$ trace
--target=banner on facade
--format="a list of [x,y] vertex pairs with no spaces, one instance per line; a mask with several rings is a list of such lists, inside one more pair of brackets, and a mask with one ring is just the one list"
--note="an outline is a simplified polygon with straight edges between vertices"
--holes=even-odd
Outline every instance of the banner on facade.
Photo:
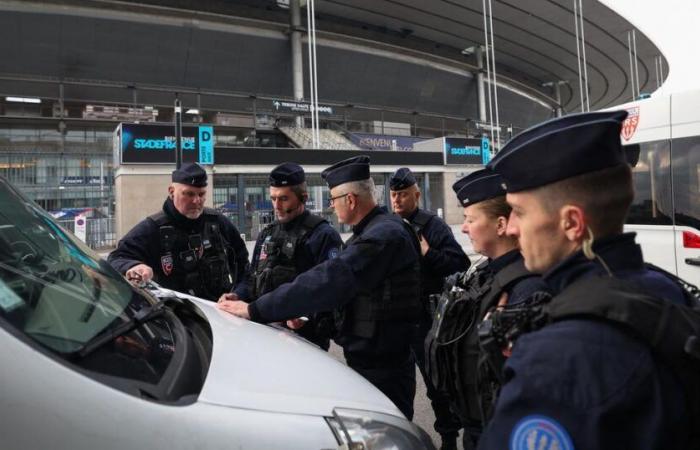
[[425,140],[424,138],[420,138],[407,136],[391,135],[382,135],[363,133],[349,133],[347,136],[349,140],[362,149],[371,150],[396,151],[412,151],[414,144]]

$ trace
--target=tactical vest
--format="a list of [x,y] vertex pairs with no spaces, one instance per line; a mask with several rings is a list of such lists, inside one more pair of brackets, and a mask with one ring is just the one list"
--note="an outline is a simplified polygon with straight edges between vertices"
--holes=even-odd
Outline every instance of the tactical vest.
[[286,230],[283,223],[275,222],[267,226],[263,231],[263,237],[257,264],[254,268],[252,288],[252,300],[253,300],[285,283],[290,282],[300,273],[300,269],[297,265],[296,252],[303,244],[310,233],[325,220],[319,216],[307,214],[305,218],[290,230]]
[[[422,296],[425,302],[430,294],[439,293],[442,289],[444,278],[439,276],[435,276],[430,273],[430,269],[426,264],[421,264],[422,284]],[[430,212],[419,209],[411,221],[410,222],[411,227],[414,231],[417,237],[423,236],[423,231],[429,222],[436,216]]]
[[575,282],[559,294],[538,306],[512,311],[495,311],[488,327],[489,333],[483,333],[487,339],[502,347],[511,344],[522,334],[539,329],[551,323],[572,319],[586,319],[606,322],[648,345],[655,357],[666,365],[678,378],[684,390],[690,421],[688,428],[691,438],[686,448],[700,448],[700,292],[698,288],[654,266],[647,264],[649,269],[661,272],[676,282],[683,290],[689,306],[681,305],[650,295],[629,281],[608,276],[590,277]]
[[436,389],[445,393],[452,399],[453,405],[463,424],[473,427],[480,427],[490,415],[494,400],[499,387],[498,382],[483,366],[483,355],[479,346],[478,325],[489,309],[495,306],[502,294],[523,279],[535,276],[526,270],[521,258],[499,270],[495,275],[485,266],[480,266],[475,270],[462,273],[448,281],[443,292],[439,297],[434,321],[425,343],[427,372]]
[[[344,307],[335,312],[336,331],[340,334],[346,334],[369,339],[373,337],[377,329],[383,321],[402,321],[417,322],[420,317],[422,310],[420,283],[420,264],[417,260],[414,264],[390,276],[374,290],[370,290],[363,286],[359,286],[359,292],[356,298]],[[372,218],[366,226],[365,231],[387,219],[380,214]],[[402,224],[410,235],[414,236],[407,223],[401,220]],[[352,244],[358,237],[354,235],[346,242],[346,246]],[[413,238],[414,247],[420,256],[419,243]]]
[[154,277],[156,282],[167,288],[215,301],[224,293],[230,291],[235,282],[236,267],[230,267],[229,259],[235,261],[234,251],[224,237],[218,221],[218,212],[205,207],[201,217],[204,222],[200,233],[191,233],[174,225],[172,220],[163,210],[148,217],[158,225],[159,235],[160,267],[155,270]]

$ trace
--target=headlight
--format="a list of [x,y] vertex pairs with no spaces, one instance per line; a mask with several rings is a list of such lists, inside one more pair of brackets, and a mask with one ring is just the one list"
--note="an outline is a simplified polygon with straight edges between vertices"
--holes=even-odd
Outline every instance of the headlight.
[[343,449],[352,450],[435,450],[435,448],[428,434],[416,425],[403,418],[376,412],[336,408],[333,412],[335,416],[327,420]]

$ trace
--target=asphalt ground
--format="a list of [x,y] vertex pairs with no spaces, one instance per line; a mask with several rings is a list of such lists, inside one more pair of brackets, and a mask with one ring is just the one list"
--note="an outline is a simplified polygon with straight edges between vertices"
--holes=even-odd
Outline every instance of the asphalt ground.
[[[435,418],[431,405],[426,393],[425,384],[420,373],[416,367],[416,382],[417,386],[414,404],[414,415],[413,422],[418,425],[430,435],[435,446],[439,449],[441,442],[439,434],[435,432],[433,425]],[[344,363],[344,360],[341,348],[332,342],[329,351],[330,355]],[[459,449],[462,449],[461,441],[458,443]]]

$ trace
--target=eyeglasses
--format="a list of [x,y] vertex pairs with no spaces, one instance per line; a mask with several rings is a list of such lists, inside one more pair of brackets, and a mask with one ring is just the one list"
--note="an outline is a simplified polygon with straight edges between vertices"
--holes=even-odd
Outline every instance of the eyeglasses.
[[334,206],[334,201],[347,196],[351,193],[346,193],[335,197],[329,197],[328,202],[330,207]]

